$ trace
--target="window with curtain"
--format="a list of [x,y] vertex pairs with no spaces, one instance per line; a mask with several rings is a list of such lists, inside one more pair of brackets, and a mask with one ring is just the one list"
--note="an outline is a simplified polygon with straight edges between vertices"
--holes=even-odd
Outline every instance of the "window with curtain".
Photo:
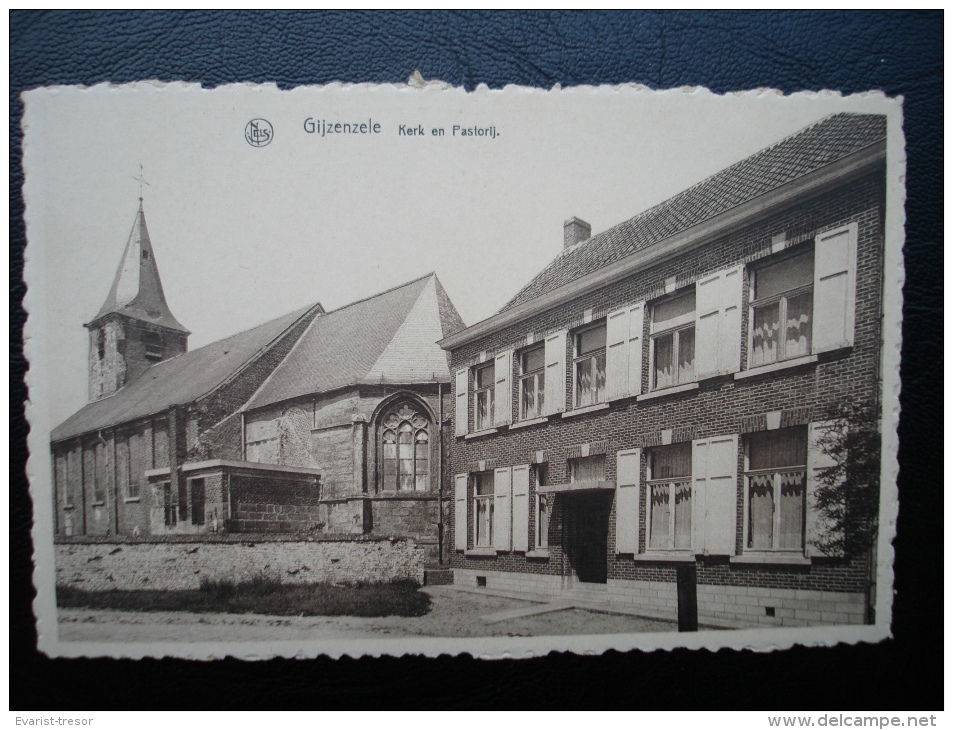
[[545,388],[545,368],[544,347],[540,346],[524,352],[520,356],[520,418],[525,420],[539,417],[543,415]]
[[537,548],[548,548],[548,537],[551,512],[551,505],[552,495],[539,493],[538,488],[546,484],[546,469],[544,465],[538,465],[536,469],[537,495],[536,493],[536,539],[535,543]]
[[692,447],[690,442],[652,449],[648,455],[648,530],[647,549],[691,549],[692,515]]
[[574,369],[575,407],[583,407],[604,402],[606,398],[606,349],[607,335],[605,321],[601,324],[584,330],[575,335],[574,352]]
[[745,474],[748,505],[748,518],[746,528],[746,548],[752,550],[801,550],[804,546],[804,529],[806,490],[807,426],[751,434],[747,439],[748,468]]
[[651,327],[652,335],[652,389],[659,389],[695,381],[695,290],[693,289],[677,296],[663,300],[653,306]]
[[751,368],[783,360],[811,354],[813,314],[814,251],[811,250],[755,269],[752,278],[753,293],[750,318],[751,340]]
[[430,433],[430,421],[424,413],[408,404],[404,404],[390,412],[382,419],[380,433],[382,473],[381,491],[423,492],[430,491],[431,452]]
[[593,456],[570,459],[570,482],[595,481],[605,480],[606,468],[606,459],[605,455],[595,455]]
[[475,429],[478,431],[491,428],[494,424],[495,364],[491,362],[475,369]]
[[495,479],[492,470],[475,474],[473,478],[474,484],[474,503],[473,507],[475,544],[476,547],[491,547],[493,543],[493,524]]

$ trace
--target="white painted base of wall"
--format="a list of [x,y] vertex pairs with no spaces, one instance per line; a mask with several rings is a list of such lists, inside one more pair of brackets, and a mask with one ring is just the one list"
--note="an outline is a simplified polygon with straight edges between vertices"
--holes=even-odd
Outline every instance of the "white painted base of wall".
[[[763,626],[801,626],[863,624],[865,615],[865,598],[863,593],[848,593],[808,590],[709,585],[698,585],[697,593],[699,622],[704,623],[705,619],[719,619],[742,627]],[[774,616],[767,615],[770,608],[774,608]]]
[[[863,593],[846,593],[805,590],[699,584],[697,588],[698,618],[700,626],[747,628],[769,626],[800,626],[864,624],[865,602]],[[648,617],[662,617],[677,620],[677,588],[674,582],[624,580],[608,580],[607,585],[582,584],[568,585],[565,578],[559,576],[472,569],[454,569],[454,585],[467,588],[483,587],[488,590],[513,595],[525,595],[529,598],[582,598],[588,602],[601,602],[629,610],[643,610]],[[484,585],[479,585],[478,578],[485,579]]]

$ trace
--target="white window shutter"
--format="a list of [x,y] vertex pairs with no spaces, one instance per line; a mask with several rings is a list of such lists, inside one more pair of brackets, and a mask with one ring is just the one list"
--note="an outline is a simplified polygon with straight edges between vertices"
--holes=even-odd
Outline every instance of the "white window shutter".
[[831,539],[833,527],[823,512],[816,507],[815,498],[816,490],[825,484],[820,477],[824,470],[836,465],[836,461],[819,447],[817,440],[839,427],[836,422],[818,422],[809,424],[808,437],[808,456],[806,482],[806,519],[805,552],[806,556],[827,557],[837,557],[819,549],[814,542],[821,539]]
[[469,372],[469,368],[464,368],[456,371],[455,380],[455,436],[464,436],[468,431],[469,414],[468,410],[469,396],[468,390]]
[[512,549],[511,534],[511,490],[512,470],[508,467],[496,469],[494,475],[494,506],[492,536],[494,547],[498,550],[508,551]]
[[639,516],[641,473],[641,448],[617,451],[616,508],[616,553],[638,554],[639,550]]
[[513,466],[512,473],[512,481],[513,507],[512,511],[513,529],[513,543],[512,547],[514,551],[528,551],[529,545],[529,465]]
[[512,370],[511,363],[512,351],[506,351],[495,356],[494,371],[495,382],[494,387],[495,391],[494,398],[494,424],[498,426],[510,424],[512,417],[512,401],[511,374]]
[[645,308],[643,301],[629,308],[629,337],[627,345],[628,353],[628,395],[638,395],[642,393],[643,342],[644,312]]
[[606,378],[609,400],[641,394],[642,356],[642,335],[644,311],[644,304],[640,302],[609,313],[607,317],[607,337]]
[[697,379],[738,371],[740,367],[742,289],[742,268],[739,266],[721,270],[700,278],[696,283],[695,371]]
[[629,330],[628,307],[610,312],[607,316],[606,327],[606,378],[607,396],[609,400],[621,398],[628,395],[628,364],[629,352],[628,348]]
[[722,285],[722,312],[720,338],[721,349],[720,354],[720,372],[724,374],[739,372],[741,365],[742,332],[743,286],[743,266],[738,266],[724,271],[724,277]]
[[566,344],[567,330],[561,330],[546,336],[545,341],[545,397],[544,408],[547,415],[565,411],[566,359]]
[[714,555],[735,555],[737,515],[737,487],[738,435],[727,435],[693,441],[692,456],[693,490],[693,548],[695,552]]
[[857,223],[820,234],[815,240],[814,304],[812,351],[816,353],[852,345],[854,336],[856,272]]
[[468,527],[467,512],[468,502],[468,474],[457,474],[455,478],[454,511],[454,546],[456,550],[466,550],[468,537],[467,533]]

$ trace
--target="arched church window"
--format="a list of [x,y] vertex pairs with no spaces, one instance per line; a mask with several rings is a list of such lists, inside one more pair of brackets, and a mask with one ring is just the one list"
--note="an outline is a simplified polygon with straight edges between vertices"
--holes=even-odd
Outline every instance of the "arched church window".
[[429,419],[420,411],[405,403],[387,414],[382,421],[380,436],[382,464],[382,491],[424,492],[430,490],[430,463],[431,459]]

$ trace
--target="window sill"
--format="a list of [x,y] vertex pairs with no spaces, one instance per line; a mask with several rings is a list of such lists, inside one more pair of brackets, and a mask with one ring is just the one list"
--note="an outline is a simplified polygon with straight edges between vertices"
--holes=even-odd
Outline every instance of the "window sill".
[[357,497],[350,497],[353,499],[366,499],[399,500],[408,500],[435,499],[437,495],[435,491],[405,491],[383,490],[374,494],[362,494]]
[[497,434],[499,431],[499,427],[491,427],[493,428],[486,429],[479,431],[472,432],[465,435],[464,438],[466,440],[474,439]]
[[91,504],[92,507],[102,507],[106,505],[105,500],[96,500],[98,501],[93,501]]
[[733,564],[766,564],[789,565],[811,565],[811,559],[804,556],[798,553],[764,553],[756,554],[749,553],[741,555],[729,557],[729,562]]
[[674,394],[696,390],[700,387],[697,382],[692,382],[653,391],[636,397],[636,401],[643,401],[655,399]]
[[778,371],[799,366],[816,363],[818,359],[817,355],[810,355],[778,362],[767,365],[760,366],[744,371],[738,372],[734,374],[734,379],[738,380]]
[[70,511],[75,509],[75,505],[73,504],[66,504],[61,507],[65,510],[70,510]]
[[678,551],[665,551],[659,550],[634,555],[633,560],[640,562],[669,562],[694,563],[696,559],[694,554],[690,552]]
[[548,548],[537,548],[536,550],[530,551],[525,554],[525,557],[530,560],[536,559],[541,560],[548,560],[550,556]]
[[465,556],[472,557],[497,557],[497,550],[494,548],[484,548],[472,548],[464,551]]
[[610,404],[606,403],[600,403],[592,405],[578,408],[569,411],[563,412],[561,416],[563,418],[569,418],[603,410],[608,409]]
[[509,430],[513,430],[536,425],[548,422],[548,417],[545,416],[537,418],[522,421],[518,421],[509,426]]
[[141,498],[137,496],[138,497],[128,497],[124,498],[124,502],[127,503],[139,503],[141,500]]

